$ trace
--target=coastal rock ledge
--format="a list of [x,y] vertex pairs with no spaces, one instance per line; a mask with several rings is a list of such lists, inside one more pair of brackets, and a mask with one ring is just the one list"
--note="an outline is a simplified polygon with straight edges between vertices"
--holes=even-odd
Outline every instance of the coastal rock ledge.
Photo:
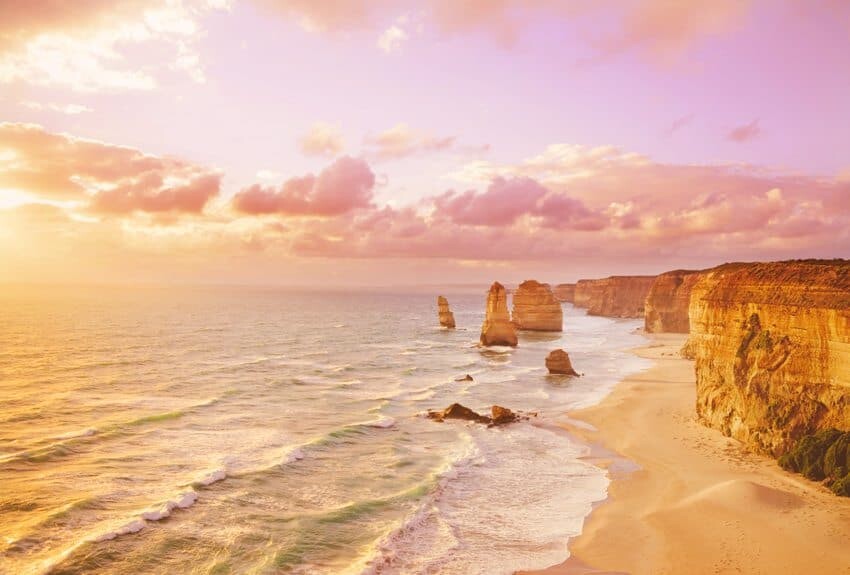
[[437,299],[438,311],[438,317],[440,325],[447,328],[456,328],[453,312],[450,309],[448,301],[444,296],[440,295]]
[[561,332],[563,328],[563,314],[561,305],[555,297],[549,284],[541,283],[534,280],[527,280],[521,283],[513,295],[513,308],[512,319],[517,329],[535,331]]
[[489,290],[486,305],[486,315],[481,329],[480,343],[485,346],[499,345],[516,347],[518,343],[517,336],[514,325],[511,321],[508,310],[506,289],[498,282],[494,282]]
[[691,290],[689,314],[691,332],[688,347],[694,357],[697,382],[696,412],[701,422],[749,445],[758,451],[778,456],[787,452],[799,439],[829,428],[850,432],[850,260],[807,260],[753,264],[727,264],[701,273]]

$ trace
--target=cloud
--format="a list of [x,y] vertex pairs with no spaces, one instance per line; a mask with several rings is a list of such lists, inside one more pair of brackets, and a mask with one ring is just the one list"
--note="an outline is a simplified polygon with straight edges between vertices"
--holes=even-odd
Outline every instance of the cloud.
[[521,216],[534,211],[537,203],[548,191],[533,179],[526,177],[508,178],[496,177],[483,194],[470,191],[459,194],[450,191],[434,199],[434,204],[438,213],[447,217],[456,223],[489,226],[505,226],[513,223]]
[[48,103],[42,103],[34,101],[25,101],[20,104],[27,108],[35,110],[46,110],[69,115],[76,115],[94,111],[90,107],[78,104],[67,104],[63,105],[50,102]]
[[736,127],[729,132],[726,137],[727,140],[739,143],[750,141],[758,137],[762,133],[758,118],[746,124],[742,125]]
[[665,135],[670,136],[692,123],[696,117],[696,113],[692,113],[682,116],[674,120],[671,124],[665,131]]
[[377,46],[386,53],[391,53],[399,50],[403,42],[407,40],[408,36],[404,29],[403,29],[397,25],[392,25],[381,33],[377,41]]
[[366,161],[345,156],[335,161],[316,176],[310,174],[288,180],[277,189],[258,185],[251,186],[239,192],[233,199],[232,206],[238,212],[254,215],[271,214],[317,216],[331,216],[344,214],[359,208],[368,208],[372,205],[375,176]]
[[[735,30],[749,13],[752,0],[694,0],[679,3],[666,0],[502,0],[495,2],[491,0],[426,0],[419,4],[423,22],[432,26],[442,35],[466,35],[483,32],[504,47],[514,46],[533,23],[544,19],[561,27],[566,35],[577,33],[564,27],[572,25],[585,29],[608,30],[605,34],[588,38],[600,57],[635,49],[643,52],[660,61],[676,60],[695,44],[707,38]],[[298,21],[307,30],[331,33],[349,30],[383,28],[388,48],[392,45],[393,28],[381,27],[381,23],[391,20],[399,5],[388,0],[340,0],[332,2],[317,2],[310,0],[258,0],[261,4]]]
[[337,127],[323,122],[320,122],[313,125],[308,132],[299,138],[299,145],[300,149],[305,155],[318,156],[336,156],[344,150],[345,146],[342,135]]
[[[196,46],[200,33],[200,18],[209,12],[227,7],[227,0],[188,0],[181,2],[166,0],[79,0],[72,2],[56,2],[52,0],[32,0],[25,2],[0,2],[0,83],[20,82],[46,86],[64,86],[82,92],[153,89],[157,84],[157,76],[170,70],[182,71],[196,81],[203,82],[204,76]],[[165,47],[170,54],[161,62],[139,61],[131,48]],[[144,54],[152,53],[149,49],[140,51]]]
[[456,140],[455,136],[436,137],[415,131],[404,123],[400,123],[374,136],[368,136],[365,141],[367,155],[379,160],[396,159],[422,153],[428,153],[448,150],[455,146]]
[[176,212],[199,213],[210,199],[218,194],[221,176],[214,171],[182,160],[147,155],[135,149],[45,131],[41,126],[29,124],[1,123],[0,128],[0,189],[8,189],[40,199],[70,201],[95,211],[112,213],[151,212]]

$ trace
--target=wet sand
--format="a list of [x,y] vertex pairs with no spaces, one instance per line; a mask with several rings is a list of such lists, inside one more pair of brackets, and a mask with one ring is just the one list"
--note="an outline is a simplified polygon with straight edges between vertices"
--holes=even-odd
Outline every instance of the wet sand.
[[[634,353],[654,361],[653,368],[624,380],[600,405],[569,414],[573,418],[593,425],[595,432],[572,425],[571,431],[598,447],[590,459],[609,468],[612,480],[608,499],[597,507],[585,523],[583,533],[569,544],[571,558],[561,565],[525,574],[574,575],[626,573],[632,575],[717,575],[736,574],[759,575],[850,575],[850,498],[839,498],[821,486],[782,470],[774,460],[748,452],[741,444],[695,422],[694,404],[695,390],[693,363],[678,357],[685,335],[659,335]],[[618,455],[640,466],[637,471],[622,471]]]

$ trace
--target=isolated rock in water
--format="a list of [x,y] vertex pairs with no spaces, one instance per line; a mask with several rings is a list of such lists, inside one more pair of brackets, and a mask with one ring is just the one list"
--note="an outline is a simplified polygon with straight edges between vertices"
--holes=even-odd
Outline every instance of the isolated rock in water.
[[455,319],[449,307],[449,303],[445,297],[441,295],[437,299],[439,322],[442,327],[451,328],[455,328]]
[[520,419],[519,415],[507,408],[495,405],[491,409],[491,417],[493,425],[500,425],[517,421]]
[[541,283],[534,280],[527,280],[521,283],[513,295],[513,312],[512,319],[517,329],[535,331],[549,331],[558,332],[562,331],[563,318],[561,304],[555,297],[549,284]]
[[486,346],[501,345],[516,347],[518,342],[514,325],[511,321],[508,310],[506,289],[498,282],[494,282],[489,290],[486,305],[486,315],[482,327],[480,339],[481,344]]
[[446,419],[458,419],[488,424],[491,422],[489,417],[481,415],[474,411],[458,403],[454,403],[442,411],[428,411],[428,417],[437,421],[442,421]]
[[507,408],[495,405],[491,407],[491,411],[492,417],[480,414],[458,403],[454,403],[442,411],[428,411],[427,417],[436,421],[441,422],[447,419],[456,419],[475,422],[491,426],[507,424],[525,419],[528,419],[528,415],[521,414],[513,411]]
[[561,349],[557,349],[549,353],[545,361],[546,366],[550,374],[578,376],[579,375],[573,368],[568,353]]
[[469,381],[474,381],[472,376],[468,374],[467,374],[463,377],[455,379],[456,382]]

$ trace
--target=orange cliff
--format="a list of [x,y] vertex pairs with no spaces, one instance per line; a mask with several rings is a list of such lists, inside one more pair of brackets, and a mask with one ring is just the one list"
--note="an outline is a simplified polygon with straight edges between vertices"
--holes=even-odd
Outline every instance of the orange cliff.
[[690,337],[686,348],[695,360],[697,391],[696,411],[700,421],[748,444],[756,450],[778,456],[788,451],[799,438],[830,427],[850,431],[850,261],[799,261],[747,264],[728,264],[700,273],[691,290],[689,311]]
[[516,329],[534,331],[548,331],[559,332],[563,330],[563,314],[561,305],[554,295],[549,285],[532,280],[523,281],[513,294],[513,309],[512,318]]
[[575,294],[576,284],[572,283],[564,283],[555,285],[553,292],[556,299],[560,302],[574,303]]
[[482,345],[487,346],[497,345],[516,346],[518,341],[516,332],[508,311],[507,298],[507,293],[503,285],[498,282],[494,282],[489,290],[486,305],[486,313],[481,332],[480,341]]
[[690,326],[689,317],[689,308],[692,288],[699,278],[701,272],[692,270],[676,270],[661,274],[657,276],[650,289],[645,302],[645,330],[649,333],[689,333]]
[[604,279],[580,280],[576,283],[574,298],[574,306],[587,308],[588,315],[593,315],[624,318],[643,318],[645,301],[656,276],[612,276]]

